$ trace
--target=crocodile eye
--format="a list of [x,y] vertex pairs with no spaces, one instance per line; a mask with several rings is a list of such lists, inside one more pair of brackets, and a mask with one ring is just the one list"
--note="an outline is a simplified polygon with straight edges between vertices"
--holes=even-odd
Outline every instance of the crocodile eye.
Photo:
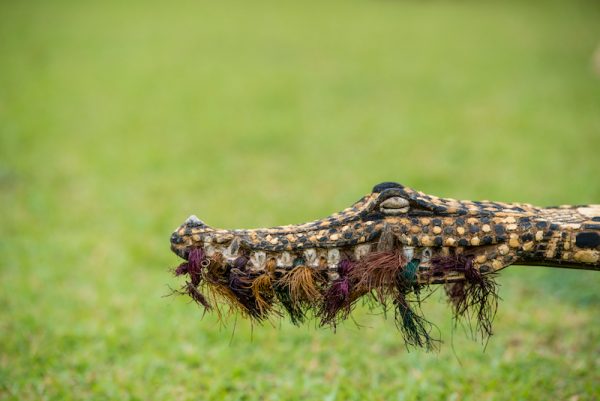
[[381,202],[380,207],[381,212],[385,214],[392,215],[397,215],[407,213],[409,209],[409,201],[401,197],[391,197]]

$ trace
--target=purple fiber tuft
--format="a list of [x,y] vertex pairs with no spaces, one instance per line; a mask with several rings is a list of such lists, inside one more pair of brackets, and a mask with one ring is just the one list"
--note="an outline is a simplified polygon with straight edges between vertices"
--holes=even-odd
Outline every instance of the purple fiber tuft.
[[343,259],[345,260],[340,261],[338,265],[338,272],[340,276],[341,277],[345,277],[349,274],[352,269],[355,263],[348,259]]
[[178,276],[188,274],[189,270],[188,263],[186,262],[182,262],[175,270],[175,275]]
[[195,248],[190,251],[188,258],[187,269],[193,285],[197,286],[200,282],[202,278],[202,263],[205,259],[206,256],[202,248]]
[[247,264],[249,260],[250,259],[243,255],[238,257],[233,261],[233,267],[238,269],[244,271]]
[[338,265],[338,273],[340,277],[334,281],[324,294],[324,302],[319,313],[321,317],[321,324],[335,324],[337,316],[342,311],[341,318],[346,317],[350,312],[351,308],[350,295],[350,282],[348,275],[354,266],[354,262],[344,258]]

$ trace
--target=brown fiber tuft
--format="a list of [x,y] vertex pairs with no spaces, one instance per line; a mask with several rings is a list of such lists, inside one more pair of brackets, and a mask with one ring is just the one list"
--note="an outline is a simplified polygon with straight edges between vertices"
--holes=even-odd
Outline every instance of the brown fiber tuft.
[[400,273],[407,262],[403,254],[400,250],[395,250],[391,251],[379,251],[368,254],[358,261],[348,276],[356,292],[354,298],[373,291],[378,301],[385,305],[388,299],[395,296],[397,292],[397,281]]
[[321,300],[321,293],[319,290],[319,284],[318,280],[315,276],[315,270],[305,265],[299,265],[282,277],[279,282],[289,289],[290,297],[293,303],[315,305]]

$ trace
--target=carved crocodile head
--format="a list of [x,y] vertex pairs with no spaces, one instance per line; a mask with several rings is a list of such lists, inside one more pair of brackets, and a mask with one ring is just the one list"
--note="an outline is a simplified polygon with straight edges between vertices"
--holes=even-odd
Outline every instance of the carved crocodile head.
[[432,347],[431,326],[411,305],[411,301],[418,301],[421,290],[429,284],[444,283],[456,317],[476,317],[476,327],[484,336],[492,334],[491,325],[497,306],[497,297],[494,273],[511,264],[545,265],[600,270],[600,205],[565,206],[542,208],[526,204],[483,201],[460,201],[427,195],[396,183],[387,182],[375,186],[372,191],[350,207],[329,217],[304,224],[246,230],[222,230],[209,227],[193,215],[171,235],[171,249],[185,260],[176,270],[176,274],[190,276],[182,290],[208,309],[218,298],[256,320],[264,320],[278,304],[286,311],[294,323],[300,323],[310,310],[320,319],[321,324],[333,324],[347,317],[358,299],[370,293],[384,308],[394,305],[396,322],[409,345]]
[[430,274],[431,259],[462,254],[471,258],[476,269],[484,273],[497,271],[511,264],[530,264],[593,269],[600,269],[600,205],[568,206],[542,208],[526,204],[483,201],[461,201],[428,195],[396,183],[386,182],[375,186],[372,191],[350,207],[329,217],[304,224],[246,230],[221,230],[210,227],[194,216],[189,217],[171,236],[171,249],[183,258],[187,258],[191,249],[202,247],[209,256],[218,253],[231,262],[243,254],[249,258],[249,269],[261,271],[269,259],[274,258],[279,269],[291,269],[301,259],[306,265],[317,268],[325,263],[334,277],[340,259],[347,258],[357,260],[381,247],[382,242],[395,242],[409,260],[416,259],[420,260],[418,276],[420,282],[439,283],[464,279],[459,272],[451,269]]

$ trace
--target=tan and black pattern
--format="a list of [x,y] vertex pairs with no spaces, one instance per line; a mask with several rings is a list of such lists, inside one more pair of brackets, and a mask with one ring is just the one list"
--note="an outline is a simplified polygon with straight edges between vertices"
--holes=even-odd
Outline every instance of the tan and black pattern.
[[207,259],[206,267],[218,260],[222,273],[205,273],[206,278],[212,276],[215,282],[225,283],[231,280],[231,266],[240,265],[244,276],[250,282],[254,278],[268,273],[274,280],[296,270],[300,266],[312,269],[323,294],[340,278],[340,265],[343,260],[360,266],[382,252],[397,252],[402,260],[401,268],[405,271],[408,266],[418,266],[414,273],[414,283],[421,285],[458,282],[464,282],[496,272],[511,264],[552,266],[596,270],[600,270],[600,205],[563,206],[543,208],[527,204],[484,201],[461,201],[428,195],[396,183],[382,183],[350,207],[329,217],[304,224],[245,230],[221,230],[210,227],[194,216],[187,219],[171,236],[171,249],[184,259],[189,259],[192,250],[202,250],[202,257]]
[[[577,268],[600,269],[600,205],[566,206],[543,208],[525,204],[480,201],[460,201],[431,196],[397,184],[385,183],[375,186],[372,193],[362,198],[351,207],[323,219],[304,224],[249,230],[221,230],[210,228],[193,215],[172,234],[171,241],[172,250],[184,259],[191,248],[201,246],[211,254],[218,251],[230,259],[236,259],[242,251],[249,254],[255,270],[262,270],[268,258],[276,258],[281,268],[292,267],[293,259],[305,257],[310,264],[317,265],[317,259],[324,258],[337,265],[337,252],[350,252],[358,257],[371,251],[384,230],[392,231],[403,246],[418,252],[428,249],[433,253],[471,253],[476,256],[477,265],[485,271],[498,270],[510,264],[542,264]],[[406,211],[401,208],[387,209],[381,205],[399,198],[407,202]]]

